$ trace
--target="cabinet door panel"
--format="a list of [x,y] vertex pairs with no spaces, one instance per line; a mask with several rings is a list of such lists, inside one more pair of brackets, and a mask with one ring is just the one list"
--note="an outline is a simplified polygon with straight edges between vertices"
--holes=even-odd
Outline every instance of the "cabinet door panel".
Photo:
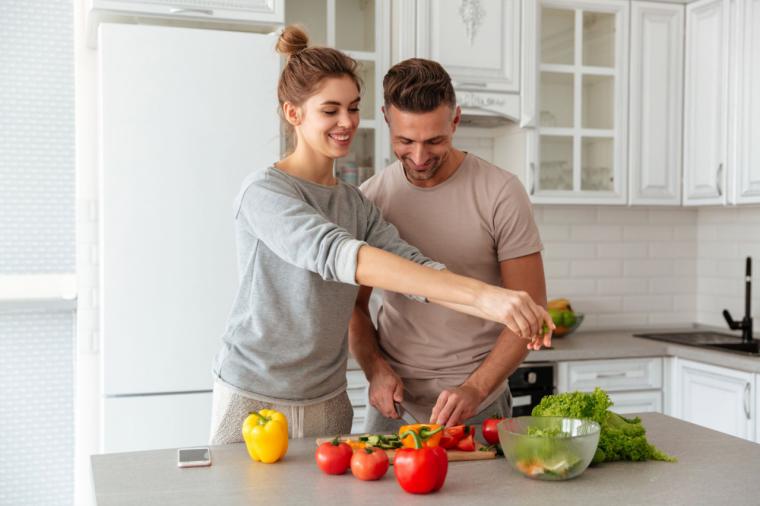
[[646,412],[655,412],[662,413],[662,392],[658,390],[654,391],[636,392],[617,393],[619,392],[609,393],[610,400],[614,403],[610,410],[616,413],[623,415]]
[[419,0],[417,14],[417,56],[439,61],[451,75],[456,87],[497,91],[518,92],[519,88],[520,1],[516,0],[487,0],[464,2],[446,2]]
[[658,4],[650,2],[632,2],[631,41],[630,128],[629,164],[631,175],[631,190],[630,199],[632,204],[680,204],[682,127],[682,88],[684,7],[680,5]]
[[727,32],[728,10],[726,0],[701,0],[687,6],[686,39],[684,153],[685,204],[721,204],[725,202],[726,157],[725,152],[727,124],[726,108],[727,104],[727,48],[728,36]]
[[746,0],[740,3],[741,9],[737,18],[737,29],[739,46],[737,49],[741,56],[740,63],[737,67],[738,91],[736,114],[736,163],[733,168],[736,172],[736,203],[760,203],[760,130],[760,0]]
[[676,415],[684,420],[745,439],[752,439],[754,435],[753,421],[754,403],[753,399],[754,377],[749,373],[683,360],[679,360],[677,368],[677,388],[675,401],[677,405]]

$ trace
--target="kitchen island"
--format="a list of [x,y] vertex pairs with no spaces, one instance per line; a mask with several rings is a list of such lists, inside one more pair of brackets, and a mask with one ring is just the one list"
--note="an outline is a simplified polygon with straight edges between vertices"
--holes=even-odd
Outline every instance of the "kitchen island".
[[314,463],[315,439],[292,440],[284,461],[270,465],[251,462],[243,444],[212,446],[212,467],[182,469],[176,468],[176,449],[100,455],[91,457],[97,506],[240,505],[262,504],[361,505],[431,504],[460,506],[503,504],[599,504],[696,505],[703,504],[760,505],[760,445],[659,414],[650,413],[640,415],[647,430],[649,440],[664,451],[678,457],[679,462],[609,463],[590,468],[576,479],[562,482],[545,482],[528,479],[513,471],[504,459],[451,463],[445,485],[439,492],[426,496],[416,496],[405,493],[396,482],[392,467],[379,482],[362,482],[351,475],[331,476],[323,474]]

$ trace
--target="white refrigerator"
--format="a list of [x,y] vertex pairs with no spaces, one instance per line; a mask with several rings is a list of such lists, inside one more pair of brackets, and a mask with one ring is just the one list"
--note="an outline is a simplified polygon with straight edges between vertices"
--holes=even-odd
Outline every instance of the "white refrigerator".
[[213,357],[217,351],[238,282],[232,202],[246,175],[277,160],[280,146],[276,91],[280,60],[274,51],[275,36],[228,31],[105,23],[99,30],[99,209],[100,321],[102,337],[103,451],[110,452],[206,444],[209,435]]

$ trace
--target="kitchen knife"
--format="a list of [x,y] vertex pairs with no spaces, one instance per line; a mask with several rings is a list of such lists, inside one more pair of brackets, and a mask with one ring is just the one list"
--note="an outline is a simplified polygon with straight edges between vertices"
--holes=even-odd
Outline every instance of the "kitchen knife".
[[394,407],[397,414],[402,420],[409,424],[418,424],[420,423],[409,411],[405,410],[401,403],[394,401]]

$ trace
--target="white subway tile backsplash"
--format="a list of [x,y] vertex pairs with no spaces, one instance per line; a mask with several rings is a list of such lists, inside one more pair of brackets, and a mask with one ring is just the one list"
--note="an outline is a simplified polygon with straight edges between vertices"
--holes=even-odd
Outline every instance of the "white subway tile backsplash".
[[601,295],[617,295],[640,294],[644,294],[648,293],[649,280],[645,278],[609,278],[607,279],[601,279],[597,280],[597,292]]
[[624,225],[623,236],[625,241],[667,241],[672,240],[674,234],[673,227],[660,225]]
[[571,299],[578,295],[584,296],[597,294],[596,281],[592,279],[554,279],[547,283],[547,291],[549,298],[567,298]]
[[696,258],[697,254],[697,250],[696,243],[692,242],[674,241],[670,241],[666,242],[657,242],[649,244],[649,258],[685,258],[689,259]]
[[695,294],[697,289],[697,280],[696,276],[691,276],[689,277],[657,277],[649,279],[649,292],[653,294]]
[[587,314],[617,313],[622,312],[622,297],[618,296],[608,296],[604,297],[577,297],[572,300],[573,309],[580,312]]
[[663,295],[632,295],[624,298],[623,301],[623,308],[624,312],[645,312],[649,313],[656,312],[668,312],[672,311],[673,305],[673,301],[671,296]]
[[[688,323],[696,319],[697,307],[698,209],[624,208],[601,206],[579,208],[570,206],[540,206],[541,214],[536,217],[545,247],[545,270],[547,278],[547,290],[550,298],[566,297],[572,301],[575,309],[585,313],[584,329],[678,322]],[[713,272],[717,269],[713,263],[702,266]]]
[[596,246],[592,243],[566,242],[544,242],[545,249],[544,254],[545,258],[550,259],[557,259],[566,258],[564,259],[592,258],[596,258]]
[[638,242],[634,243],[630,242],[623,242],[619,243],[601,243],[596,245],[598,258],[646,258],[648,255],[648,244],[645,242]]
[[619,241],[622,237],[622,229],[620,226],[612,225],[595,225],[584,224],[582,225],[572,225],[571,236],[573,240],[584,241],[594,241],[598,242],[607,241]]
[[597,222],[597,213],[594,207],[561,206],[543,207],[542,223],[555,224],[584,224]]
[[717,241],[713,242],[709,241],[700,241],[698,248],[699,248],[699,256],[703,258],[724,259],[737,258],[739,254],[738,252],[739,248],[737,242]]
[[639,224],[647,222],[649,212],[645,209],[620,208],[616,207],[598,207],[598,223],[603,224],[623,225],[628,224]]
[[644,277],[667,276],[672,274],[674,270],[674,260],[670,259],[647,259],[643,260],[635,259],[624,260],[624,275],[632,277]]
[[591,277],[595,278],[612,277],[619,277],[622,273],[622,260],[606,260],[596,259],[594,260],[571,260],[570,265],[570,272],[573,277]]

